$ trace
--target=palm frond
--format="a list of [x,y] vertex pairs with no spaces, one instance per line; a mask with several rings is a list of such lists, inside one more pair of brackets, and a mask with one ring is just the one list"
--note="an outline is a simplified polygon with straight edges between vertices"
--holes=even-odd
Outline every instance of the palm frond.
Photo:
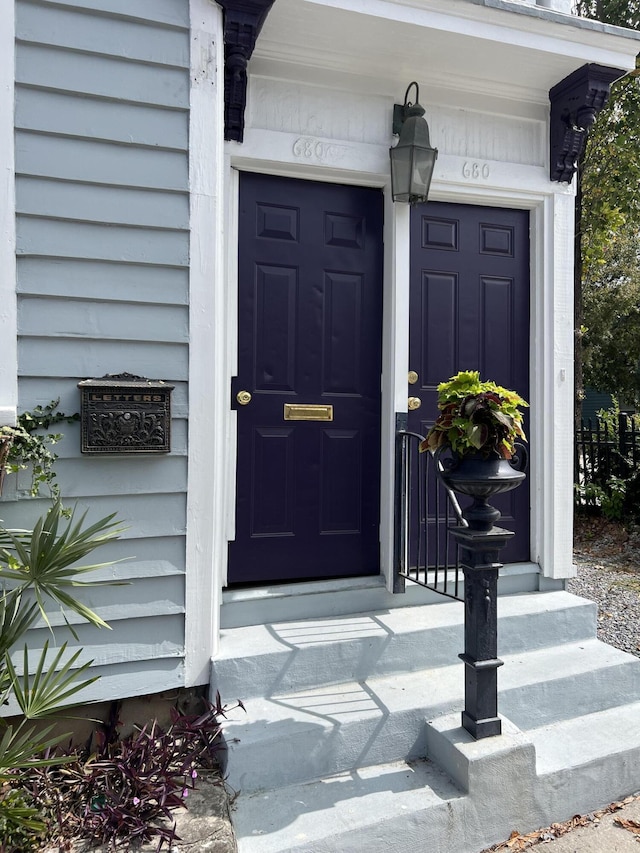
[[18,675],[9,656],[5,655],[5,666],[11,681],[11,688],[23,715],[28,719],[40,719],[58,711],[65,701],[99,679],[99,675],[82,681],[77,680],[91,665],[93,661],[86,662],[74,670],[73,668],[83,650],[79,649],[60,666],[67,649],[67,642],[60,647],[53,660],[48,662],[48,639],[44,645],[37,663],[34,675],[30,677],[28,646],[24,647],[22,678]]
[[108,515],[85,528],[86,511],[79,519],[75,519],[73,510],[64,527],[61,520],[65,512],[60,501],[56,500],[44,517],[40,518],[30,533],[3,529],[3,543],[10,543],[0,551],[0,578],[17,585],[18,592],[32,588],[42,617],[50,628],[45,606],[45,598],[50,598],[67,607],[96,626],[107,627],[106,623],[88,607],[64,590],[64,588],[93,585],[97,583],[77,579],[82,575],[108,563],[85,566],[76,564],[98,547],[118,539],[124,529],[114,520],[115,514]]

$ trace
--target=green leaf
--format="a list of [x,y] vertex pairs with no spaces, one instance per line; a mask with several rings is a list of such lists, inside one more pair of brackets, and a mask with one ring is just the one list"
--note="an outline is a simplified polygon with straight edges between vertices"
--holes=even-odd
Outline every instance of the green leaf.
[[15,771],[27,769],[33,767],[46,767],[68,762],[74,760],[74,756],[37,758],[41,754],[53,748],[68,738],[69,734],[50,735],[56,726],[52,724],[39,731],[35,726],[25,727],[24,721],[15,728],[11,725],[6,726],[3,736],[0,740],[0,783],[15,778]]
[[9,656],[5,654],[5,664],[16,700],[24,716],[28,719],[39,719],[50,715],[59,711],[69,698],[96,681],[98,676],[82,681],[77,680],[91,665],[93,661],[86,662],[76,669],[71,671],[83,650],[79,649],[62,663],[67,647],[67,643],[63,644],[51,661],[47,661],[48,653],[48,641],[46,641],[37,663],[34,675],[30,676],[28,648],[24,646],[23,677],[18,675]]
[[106,623],[96,613],[66,591],[71,588],[94,584],[80,580],[80,576],[103,564],[77,565],[81,560],[98,547],[119,538],[123,528],[114,520],[116,514],[111,514],[85,527],[86,512],[76,521],[73,512],[61,528],[64,511],[61,503],[58,499],[36,524],[29,535],[22,530],[18,536],[10,530],[4,529],[5,541],[10,542],[10,547],[0,551],[0,578],[15,583],[20,591],[29,588],[33,590],[42,617],[50,627],[44,600],[50,598],[74,611],[83,618],[100,627],[107,627]]

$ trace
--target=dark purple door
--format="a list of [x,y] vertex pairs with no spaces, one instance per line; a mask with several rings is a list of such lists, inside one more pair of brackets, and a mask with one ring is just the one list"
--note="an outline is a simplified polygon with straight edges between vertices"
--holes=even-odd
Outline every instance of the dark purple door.
[[[240,179],[238,373],[232,384],[232,406],[237,410],[238,436],[236,538],[229,546],[229,584],[266,582],[375,574],[379,573],[380,415],[382,287],[382,195],[380,191],[245,173]],[[251,393],[250,403],[240,406],[236,397],[241,390]]]
[[[422,407],[409,415],[409,429],[425,434],[437,415],[437,385],[461,370],[479,370],[482,379],[495,381],[529,399],[529,214],[525,211],[431,202],[411,209],[411,303],[409,368],[418,374],[418,383],[408,386],[409,395],[422,399]],[[516,532],[516,536],[501,556],[507,562],[529,560],[529,479],[515,491],[496,498],[494,502],[502,513],[501,525]]]

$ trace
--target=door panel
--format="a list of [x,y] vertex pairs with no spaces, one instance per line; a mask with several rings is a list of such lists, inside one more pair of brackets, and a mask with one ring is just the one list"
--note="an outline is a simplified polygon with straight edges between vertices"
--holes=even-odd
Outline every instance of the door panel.
[[[240,175],[238,375],[232,386],[232,406],[237,409],[238,437],[236,540],[229,545],[229,583],[235,584],[374,574],[379,573],[380,399],[382,296],[382,195],[381,191],[249,174]],[[285,404],[333,407],[333,420],[285,420]],[[253,395],[248,405],[238,406],[235,395],[242,389]]]
[[[409,414],[409,429],[425,435],[437,416],[437,385],[461,370],[479,370],[482,379],[492,380],[529,398],[529,219],[526,211],[429,202],[411,210],[411,296],[409,369],[418,371],[418,383],[408,387],[410,394],[423,400],[421,408]],[[517,533],[502,555],[506,562],[529,560],[529,480],[517,490],[495,498],[495,504],[502,513],[501,524]],[[528,417],[524,419],[528,435]]]

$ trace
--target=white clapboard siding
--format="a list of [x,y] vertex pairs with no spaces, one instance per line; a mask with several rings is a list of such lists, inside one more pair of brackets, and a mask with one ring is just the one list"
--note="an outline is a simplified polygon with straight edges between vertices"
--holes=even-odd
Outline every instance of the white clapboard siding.
[[[126,372],[173,383],[170,454],[80,454],[80,424],[53,426],[65,436],[58,445],[57,477],[66,504],[87,512],[87,524],[114,512],[124,528],[121,539],[92,554],[89,562],[120,561],[96,571],[95,579],[120,582],[77,591],[79,596],[113,626],[102,632],[67,613],[80,638],[72,637],[59,613],[52,616],[56,643],[83,649],[81,660],[94,660],[93,673],[102,677],[80,697],[86,701],[158,692],[184,684],[185,541],[187,470],[189,330],[188,324],[189,226],[188,126],[189,122],[189,1],[181,0],[18,0],[16,4],[16,207],[18,303],[19,406],[24,411],[60,398],[60,408],[70,415],[80,410],[79,380]],[[29,472],[7,477],[0,515],[7,527],[31,527],[50,505],[46,496],[28,499]],[[50,634],[44,623],[30,632],[33,663]]]

